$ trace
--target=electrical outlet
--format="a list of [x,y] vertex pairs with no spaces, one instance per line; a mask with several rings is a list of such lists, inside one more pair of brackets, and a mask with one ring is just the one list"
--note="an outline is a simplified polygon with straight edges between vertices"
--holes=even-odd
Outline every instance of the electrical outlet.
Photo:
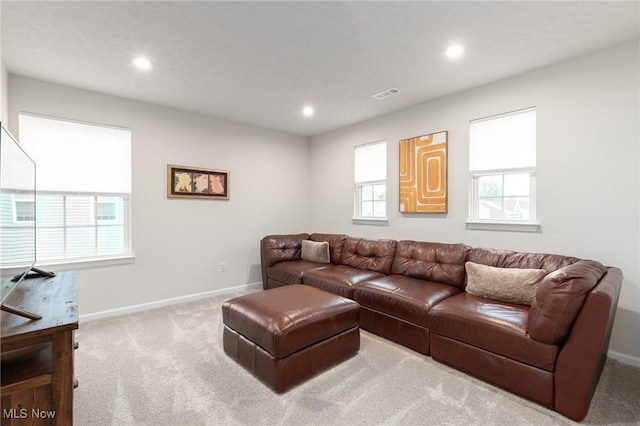
[[219,264],[219,272],[226,272],[226,261],[220,261]]

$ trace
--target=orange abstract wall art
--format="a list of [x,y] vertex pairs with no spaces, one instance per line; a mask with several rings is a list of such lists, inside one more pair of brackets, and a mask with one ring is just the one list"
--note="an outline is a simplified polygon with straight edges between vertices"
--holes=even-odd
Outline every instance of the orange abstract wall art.
[[448,211],[447,184],[447,131],[436,133],[401,140],[399,145],[400,171],[400,213],[444,213]]

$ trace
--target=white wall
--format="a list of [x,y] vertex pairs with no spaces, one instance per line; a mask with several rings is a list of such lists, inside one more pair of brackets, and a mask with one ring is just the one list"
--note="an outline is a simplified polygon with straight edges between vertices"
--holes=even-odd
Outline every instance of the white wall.
[[[3,124],[7,123],[8,119],[8,74],[4,64],[0,64],[0,120]],[[1,52],[0,55],[1,58]]]
[[[523,251],[556,253],[598,260],[605,264],[621,267],[625,275],[611,346],[612,350],[640,366],[640,243],[639,210],[640,176],[639,44],[634,42],[538,70],[476,89],[430,102],[390,115],[316,137],[311,139],[311,230],[318,232],[341,232],[356,236],[448,242],[464,242],[470,245]],[[468,137],[470,120],[532,106],[537,107],[538,133],[537,175],[538,217],[542,225],[542,233],[524,233],[466,230],[465,221],[468,216]],[[398,212],[398,141],[405,138],[444,130],[449,131],[449,213],[436,215],[403,215]],[[353,146],[383,139],[388,140],[388,226],[354,225],[351,220],[353,213]]]
[[[2,44],[0,41],[0,120],[3,124],[7,122],[8,118],[8,74],[2,59]],[[0,39],[1,41],[2,27],[2,3],[0,0]]]
[[[18,113],[22,111],[132,128],[132,232],[135,264],[80,270],[80,314],[87,314],[260,282],[259,240],[266,234],[283,232],[302,232],[308,229],[308,139],[275,131],[175,110],[16,76],[10,74],[9,127],[18,138]],[[167,163],[230,170],[230,201],[166,199]],[[219,261],[226,261],[227,272],[218,272]]]

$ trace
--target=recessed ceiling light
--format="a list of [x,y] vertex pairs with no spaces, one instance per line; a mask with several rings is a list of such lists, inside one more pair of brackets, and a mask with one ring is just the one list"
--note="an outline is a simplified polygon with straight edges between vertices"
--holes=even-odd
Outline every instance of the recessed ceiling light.
[[446,49],[445,54],[450,58],[457,58],[461,56],[465,50],[463,46],[458,44],[455,44],[450,46]]
[[142,70],[148,70],[150,69],[152,65],[150,61],[146,58],[142,57],[139,57],[134,60],[134,65],[138,68]]
[[314,115],[315,112],[313,108],[309,106],[303,108],[302,113],[304,116],[309,117],[313,115]]

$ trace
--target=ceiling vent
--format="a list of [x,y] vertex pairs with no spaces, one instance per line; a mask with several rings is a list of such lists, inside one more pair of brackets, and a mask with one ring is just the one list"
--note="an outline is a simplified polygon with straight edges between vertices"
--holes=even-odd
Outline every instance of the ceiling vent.
[[395,95],[401,92],[400,91],[400,90],[396,88],[393,88],[386,90],[373,95],[372,97],[376,99],[381,100],[387,97]]

